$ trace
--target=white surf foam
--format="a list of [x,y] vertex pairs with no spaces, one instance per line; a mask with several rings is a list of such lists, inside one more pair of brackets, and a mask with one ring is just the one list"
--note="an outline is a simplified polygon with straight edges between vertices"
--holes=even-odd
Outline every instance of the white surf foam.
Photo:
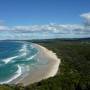
[[[27,48],[27,44],[24,44],[20,50],[19,49],[20,54],[16,56],[11,57],[1,60],[6,64],[7,64],[11,61],[14,61],[12,60],[20,57],[25,57],[26,56],[28,52]],[[36,55],[32,55],[34,56],[30,56],[30,57],[25,60],[28,61],[34,58]]]
[[28,61],[34,58],[36,58],[34,57],[38,54],[34,54],[36,55],[30,56],[30,57],[25,60]]
[[2,60],[4,63],[5,61],[5,64],[9,63],[11,61],[16,58],[24,56],[28,55],[27,54],[27,45],[25,43],[23,46],[19,51],[21,54],[21,55],[10,57]]
[[5,64],[9,63],[9,62],[18,57],[19,56],[16,56],[8,58],[2,60],[4,63],[5,61]]
[[35,48],[32,44],[30,45],[31,49],[34,49]]
[[6,81],[0,82],[0,84],[4,84],[9,83],[14,80],[20,76],[21,76],[22,72],[22,67],[19,65],[17,65],[18,69],[16,72],[16,74],[10,78],[10,79]]
[[25,43],[19,51],[21,53],[23,53],[19,56],[26,56],[27,54],[27,45]]

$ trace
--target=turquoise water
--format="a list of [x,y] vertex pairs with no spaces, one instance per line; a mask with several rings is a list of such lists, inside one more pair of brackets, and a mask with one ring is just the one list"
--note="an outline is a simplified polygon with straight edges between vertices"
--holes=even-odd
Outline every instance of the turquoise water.
[[37,52],[38,52],[36,48],[34,48],[32,43],[24,42],[8,41],[0,41],[0,81],[1,85],[3,83],[7,83],[15,79],[24,73],[24,69],[25,71],[28,70],[29,72],[30,68],[31,67],[27,67],[33,64],[37,63],[37,59],[35,58],[37,54]]

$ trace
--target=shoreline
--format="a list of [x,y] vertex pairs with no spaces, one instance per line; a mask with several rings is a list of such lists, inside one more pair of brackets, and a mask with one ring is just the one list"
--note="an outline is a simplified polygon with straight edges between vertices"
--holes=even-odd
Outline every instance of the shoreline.
[[27,73],[28,74],[23,77],[24,76],[22,76],[10,82],[10,84],[17,84],[21,83],[25,86],[29,85],[30,84],[34,84],[32,83],[38,82],[42,80],[47,79],[51,77],[53,77],[57,74],[61,60],[59,59],[53,51],[49,50],[46,48],[42,46],[37,44],[33,44],[33,47],[37,48],[38,52],[36,57],[38,58],[39,62],[43,60],[49,61],[48,62],[48,63],[44,65],[43,64],[39,66],[40,65],[37,66],[33,69]]
[[[38,49],[39,47],[39,51],[41,48],[41,54],[43,51],[44,55],[43,53],[44,56],[46,53],[46,57],[48,57],[48,63],[53,65],[51,71],[50,73],[49,71],[47,78],[50,77],[52,77],[56,75],[58,71],[60,63],[61,63],[61,60],[57,57],[56,53],[55,53],[52,51],[40,45],[37,44],[35,45]],[[40,55],[40,52],[39,53]]]

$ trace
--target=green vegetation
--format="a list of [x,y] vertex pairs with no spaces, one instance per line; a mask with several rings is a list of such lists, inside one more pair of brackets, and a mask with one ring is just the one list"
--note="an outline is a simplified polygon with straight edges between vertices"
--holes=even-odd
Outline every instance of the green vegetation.
[[88,40],[82,41],[84,40],[80,40],[72,41],[74,40],[68,41],[69,40],[65,41],[61,40],[62,41],[58,40],[54,40],[50,41],[50,40],[46,42],[42,41],[39,42],[39,40],[37,43],[46,47],[51,50],[55,52],[60,59],[61,57],[61,62],[58,73],[55,77],[47,79],[48,80],[43,80],[40,82],[30,85],[26,86],[28,87],[23,87],[23,86],[19,84],[20,85],[2,85],[0,86],[0,90],[90,90],[90,41]]

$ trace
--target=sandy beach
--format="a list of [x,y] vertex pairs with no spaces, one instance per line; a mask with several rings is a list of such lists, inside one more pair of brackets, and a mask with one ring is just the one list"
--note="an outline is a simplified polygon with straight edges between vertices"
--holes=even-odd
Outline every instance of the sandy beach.
[[48,63],[44,65],[38,66],[37,66],[27,74],[25,74],[24,78],[23,76],[18,78],[15,80],[9,83],[11,84],[15,84],[22,83],[24,86],[35,83],[36,82],[38,82],[44,79],[46,79],[50,77],[53,77],[57,74],[59,66],[61,60],[57,57],[55,53],[51,51],[40,45],[34,44],[33,48],[34,47],[38,49],[38,54],[37,55],[39,62],[43,60],[46,61],[48,61]]

